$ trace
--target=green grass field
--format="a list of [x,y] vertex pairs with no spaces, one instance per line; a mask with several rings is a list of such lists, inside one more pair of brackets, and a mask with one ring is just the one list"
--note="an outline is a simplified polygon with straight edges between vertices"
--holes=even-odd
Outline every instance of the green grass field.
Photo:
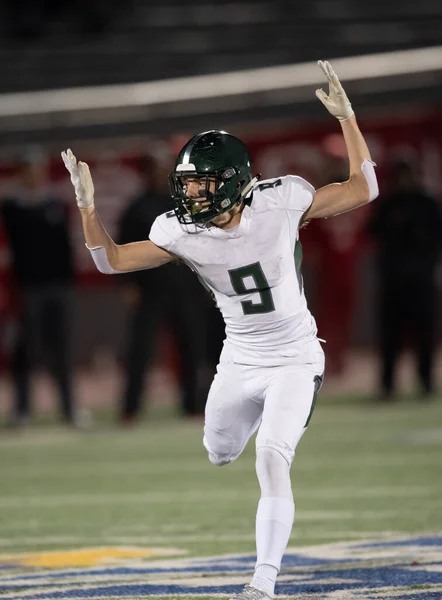
[[[0,437],[0,552],[4,554],[102,546],[163,547],[186,551],[188,556],[209,556],[227,553],[254,553],[254,520],[259,491],[254,472],[254,446],[253,441],[236,463],[222,468],[209,464],[202,443],[202,424],[185,422],[154,414],[134,429],[119,430],[103,420],[88,432],[68,431],[56,425],[38,425],[21,432],[3,431]],[[309,429],[299,445],[292,472],[292,478],[296,504],[296,519],[290,546],[297,547],[328,542],[380,539],[407,534],[434,534],[442,532],[442,424],[440,399],[430,403],[410,398],[392,405],[375,405],[359,399],[336,400],[324,398],[319,401]]]

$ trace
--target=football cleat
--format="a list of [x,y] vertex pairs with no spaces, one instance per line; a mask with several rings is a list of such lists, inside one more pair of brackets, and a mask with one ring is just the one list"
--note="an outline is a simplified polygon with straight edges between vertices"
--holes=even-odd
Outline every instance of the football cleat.
[[263,591],[255,587],[250,585],[246,585],[243,590],[243,591],[230,597],[229,600],[273,600],[273,597],[268,595]]

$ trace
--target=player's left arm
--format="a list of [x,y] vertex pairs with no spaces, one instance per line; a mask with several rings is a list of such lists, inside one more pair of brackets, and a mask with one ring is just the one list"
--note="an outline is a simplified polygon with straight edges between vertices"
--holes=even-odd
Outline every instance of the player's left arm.
[[340,122],[349,158],[349,179],[342,183],[332,183],[317,190],[310,207],[303,216],[304,223],[316,218],[331,217],[366,204],[377,197],[379,192],[373,162],[365,140],[359,128],[350,102],[337,76],[328,62],[319,61],[319,65],[323,70],[329,82],[329,94],[327,95],[322,89],[316,90],[316,94],[332,115],[336,117]]

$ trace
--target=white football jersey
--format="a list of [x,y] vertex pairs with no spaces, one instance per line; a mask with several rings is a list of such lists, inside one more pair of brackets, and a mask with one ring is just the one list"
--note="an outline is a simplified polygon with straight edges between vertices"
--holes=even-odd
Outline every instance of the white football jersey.
[[302,250],[298,230],[302,215],[311,205],[315,189],[301,177],[289,176],[266,180],[257,184],[242,213],[240,224],[235,228],[224,230],[214,226],[180,225],[173,211],[160,215],[153,224],[149,238],[156,245],[177,255],[193,270],[212,293],[226,323],[226,343],[229,348],[229,355],[235,362],[252,365],[279,365],[294,361],[302,352],[306,341],[315,337],[317,331],[315,322],[307,307],[303,287],[301,271]]

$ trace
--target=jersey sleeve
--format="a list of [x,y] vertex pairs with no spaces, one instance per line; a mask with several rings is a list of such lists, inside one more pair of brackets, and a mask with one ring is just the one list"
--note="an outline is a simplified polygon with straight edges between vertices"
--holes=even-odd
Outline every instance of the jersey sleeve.
[[311,206],[315,192],[315,188],[311,184],[301,177],[292,175],[287,175],[281,179],[281,186],[276,188],[279,194],[285,208],[303,213]]
[[184,232],[173,211],[165,213],[158,216],[155,220],[151,228],[149,235],[149,239],[158,246],[166,250],[178,253],[176,246],[179,239],[183,236]]

